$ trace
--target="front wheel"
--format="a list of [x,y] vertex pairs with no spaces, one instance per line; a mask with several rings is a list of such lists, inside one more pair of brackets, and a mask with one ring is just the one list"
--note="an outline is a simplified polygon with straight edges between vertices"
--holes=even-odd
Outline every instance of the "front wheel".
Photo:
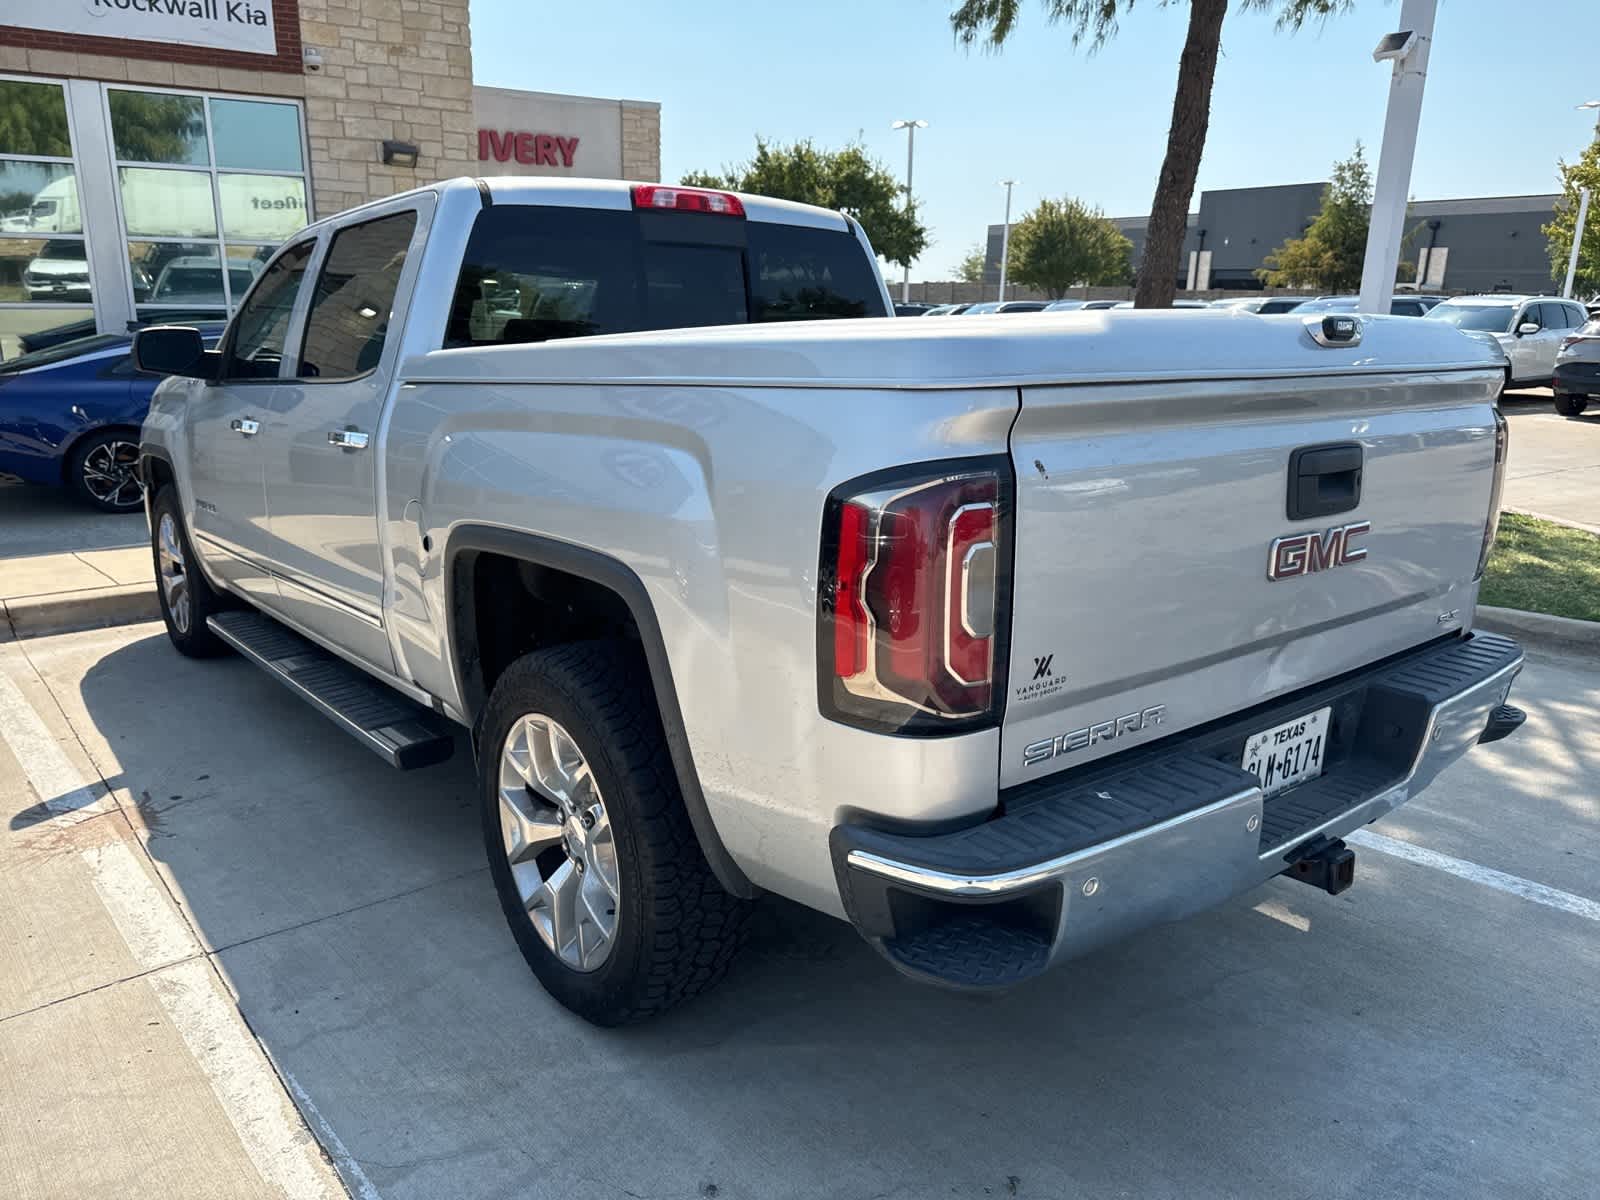
[[1586,409],[1588,405],[1588,395],[1556,392],[1553,399],[1554,408],[1556,413],[1565,417],[1575,417],[1581,415]]
[[157,492],[151,507],[152,550],[160,608],[169,638],[176,649],[186,656],[200,658],[217,656],[227,651],[227,645],[213,633],[206,623],[208,617],[229,607],[228,598],[213,590],[195,562],[190,542],[184,529],[177,491],[170,485]]
[[103,512],[126,513],[134,511],[142,505],[143,495],[136,471],[139,455],[138,437],[133,431],[106,430],[86,436],[73,448],[66,465],[66,483],[79,499]]
[[748,906],[724,890],[706,862],[688,816],[641,661],[620,643],[586,641],[525,654],[505,670],[493,688],[480,728],[479,763],[483,831],[494,884],[511,931],[532,971],[555,1000],[596,1025],[614,1026],[649,1017],[699,993],[721,978],[742,942]]

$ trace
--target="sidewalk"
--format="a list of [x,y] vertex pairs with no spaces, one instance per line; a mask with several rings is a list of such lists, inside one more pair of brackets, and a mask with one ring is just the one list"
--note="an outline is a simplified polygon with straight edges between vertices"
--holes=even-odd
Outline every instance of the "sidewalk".
[[73,551],[0,560],[0,614],[16,635],[21,636],[158,618],[159,610],[150,549],[142,545],[118,549]]

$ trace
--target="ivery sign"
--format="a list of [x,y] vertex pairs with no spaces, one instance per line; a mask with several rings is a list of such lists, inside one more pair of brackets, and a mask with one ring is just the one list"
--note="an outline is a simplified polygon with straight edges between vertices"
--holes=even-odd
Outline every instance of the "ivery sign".
[[50,0],[6,0],[0,11],[0,22],[28,28],[102,37],[166,42],[269,55],[278,53],[270,0]]
[[619,101],[477,86],[473,90],[478,171],[486,175],[557,175],[620,179],[622,164],[621,106]]

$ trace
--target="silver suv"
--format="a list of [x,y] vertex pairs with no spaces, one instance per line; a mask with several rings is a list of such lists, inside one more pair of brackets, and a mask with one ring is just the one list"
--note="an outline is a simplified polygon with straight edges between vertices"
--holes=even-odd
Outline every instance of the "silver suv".
[[1564,416],[1578,416],[1584,412],[1592,396],[1600,395],[1600,318],[1594,318],[1570,334],[1561,341],[1554,372],[1554,406],[1557,413]]
[[1497,294],[1455,297],[1434,307],[1426,316],[1431,319],[1447,321],[1462,330],[1495,341],[1507,358],[1506,377],[1508,386],[1545,386],[1552,382],[1559,348],[1565,336],[1587,323],[1587,313],[1580,303],[1555,297]]

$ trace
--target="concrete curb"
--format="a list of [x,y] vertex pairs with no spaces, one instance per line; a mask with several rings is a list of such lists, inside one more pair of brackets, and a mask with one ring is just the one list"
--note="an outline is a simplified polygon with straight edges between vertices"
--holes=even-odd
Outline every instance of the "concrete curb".
[[22,598],[0,602],[0,607],[14,634],[20,638],[159,619],[161,610],[153,581]]
[[1548,640],[1555,640],[1588,648],[1600,650],[1600,622],[1587,621],[1492,606],[1480,605],[1476,610],[1474,625],[1490,631]]
[[1600,525],[1590,524],[1551,515],[1518,508],[1505,508],[1502,512],[1508,512],[1534,519],[1544,521],[1568,528],[1600,536]]

